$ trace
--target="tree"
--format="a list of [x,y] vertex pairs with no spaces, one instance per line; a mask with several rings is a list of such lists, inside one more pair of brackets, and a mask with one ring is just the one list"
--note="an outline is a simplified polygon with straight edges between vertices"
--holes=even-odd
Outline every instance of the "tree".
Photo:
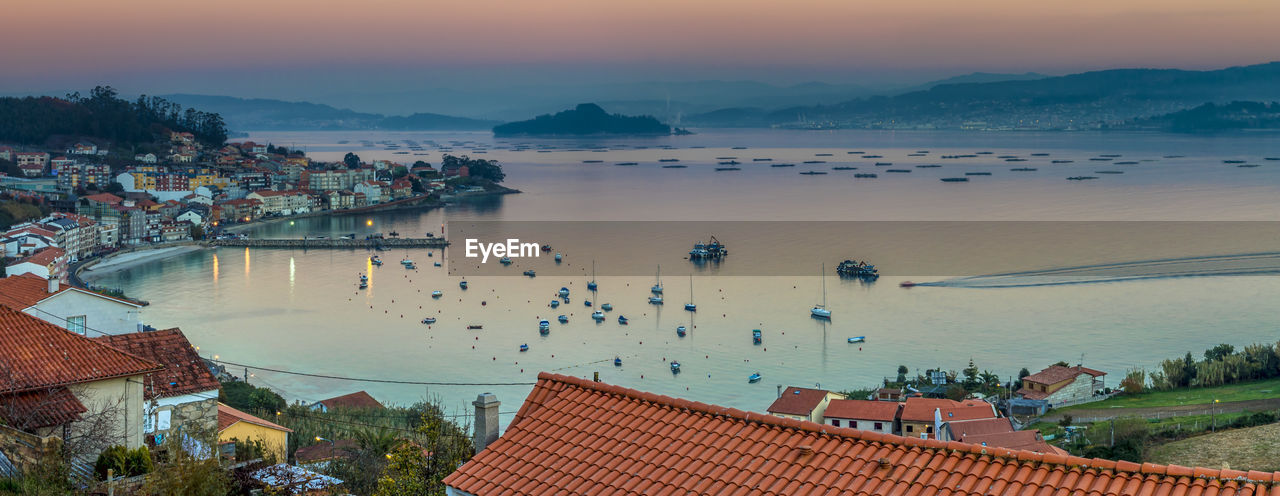
[[1018,376],[1016,388],[1021,388],[1023,379],[1031,375],[1030,371],[1025,367],[1020,369]]
[[348,169],[355,169],[359,167],[362,161],[359,156],[351,152],[349,152],[344,155],[343,159],[343,163],[347,166]]
[[110,181],[106,187],[106,192],[118,195],[124,191],[123,185],[115,181]]
[[189,233],[192,240],[202,240],[204,237],[204,229],[202,225],[196,224],[191,224]]
[[1131,369],[1120,382],[1120,388],[1127,394],[1138,394],[1144,391],[1146,380],[1146,375],[1144,370],[1140,369]]
[[1181,387],[1190,387],[1196,378],[1197,374],[1197,370],[1194,358],[1190,352],[1187,352],[1183,361],[1184,378]]
[[1059,425],[1064,428],[1071,426],[1073,422],[1073,417],[1070,415],[1063,415],[1059,422]]
[[962,370],[964,378],[962,383],[965,388],[970,391],[976,390],[979,384],[978,375],[979,377],[979,370],[976,366],[973,358],[971,358],[966,368]]
[[1209,349],[1204,352],[1204,357],[1206,361],[1219,361],[1232,354],[1235,352],[1234,345],[1224,343],[1223,344],[1219,344]]
[[902,384],[906,382],[906,376],[909,372],[908,368],[904,365],[899,365],[897,369],[897,377],[896,379],[897,383]]
[[945,392],[946,398],[956,401],[961,401],[967,398],[969,393],[961,384],[953,384],[948,386]]

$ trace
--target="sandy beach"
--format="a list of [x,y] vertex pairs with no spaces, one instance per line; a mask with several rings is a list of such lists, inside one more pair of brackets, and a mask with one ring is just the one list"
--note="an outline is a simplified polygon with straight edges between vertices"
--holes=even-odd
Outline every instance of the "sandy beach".
[[143,249],[111,256],[105,260],[91,267],[82,270],[79,275],[83,280],[89,280],[102,275],[128,269],[141,264],[205,249],[206,247],[192,244],[192,245],[171,246],[159,248]]

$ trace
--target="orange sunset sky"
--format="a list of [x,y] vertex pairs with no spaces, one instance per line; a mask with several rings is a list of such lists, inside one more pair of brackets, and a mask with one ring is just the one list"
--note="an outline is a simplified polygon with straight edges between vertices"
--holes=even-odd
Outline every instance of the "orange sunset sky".
[[394,84],[396,75],[447,82],[469,74],[486,77],[555,79],[553,67],[575,78],[587,73],[602,79],[754,79],[774,82],[887,80],[935,77],[977,71],[1062,73],[1116,67],[1218,68],[1280,59],[1280,2],[1251,0],[1079,0],[1067,1],[989,0],[792,0],[643,0],[435,1],[233,0],[201,2],[64,0],[8,1],[0,34],[0,93],[76,88],[107,82],[153,91],[180,91],[184,87],[271,90],[272,85],[341,72],[353,83],[356,73],[368,84]]

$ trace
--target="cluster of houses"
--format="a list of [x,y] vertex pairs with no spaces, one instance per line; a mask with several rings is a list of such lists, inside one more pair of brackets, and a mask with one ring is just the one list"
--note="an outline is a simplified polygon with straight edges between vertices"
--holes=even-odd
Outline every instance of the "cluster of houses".
[[[0,177],[0,194],[45,203],[56,213],[46,218],[12,227],[0,237],[12,273],[29,272],[66,281],[66,266],[90,256],[140,245],[188,240],[226,225],[252,221],[259,218],[368,207],[403,200],[445,189],[447,178],[468,176],[466,165],[439,171],[426,164],[405,169],[419,180],[420,192],[415,192],[414,181],[395,171],[404,166],[382,159],[350,169],[346,164],[312,162],[301,154],[253,142],[231,143],[217,149],[206,149],[189,133],[170,133],[170,152],[162,158],[150,153],[136,155],[131,165],[115,170],[102,159],[107,151],[90,142],[81,142],[66,150],[66,154],[50,158],[50,152],[20,152],[9,146],[0,146],[0,159],[14,161],[28,180]],[[75,192],[91,185],[101,190],[108,184],[119,184],[113,191],[77,196]]]
[[[13,477],[37,466],[44,457],[69,449],[75,473],[87,476],[99,451],[111,446],[163,446],[169,438],[196,456],[234,458],[236,442],[257,441],[279,461],[287,460],[289,429],[218,402],[221,384],[212,365],[204,360],[180,328],[156,329],[144,323],[141,304],[66,285],[28,272],[0,279],[0,477]],[[317,410],[378,403],[363,392],[322,401],[313,406]],[[277,468],[271,472],[277,477],[297,470]],[[218,446],[206,445],[215,432]]]

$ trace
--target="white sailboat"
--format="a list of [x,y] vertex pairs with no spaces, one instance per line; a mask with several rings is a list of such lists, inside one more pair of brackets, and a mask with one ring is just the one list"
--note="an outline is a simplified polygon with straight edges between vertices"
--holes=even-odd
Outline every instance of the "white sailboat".
[[690,302],[686,303],[684,308],[688,311],[695,312],[697,309],[696,305],[693,301],[694,297],[693,294],[693,283],[692,274],[690,274]]
[[825,262],[822,266],[822,273],[821,271],[823,294],[823,303],[820,305],[815,305],[811,310],[811,315],[814,317],[824,319],[830,319],[832,314],[830,310],[826,308],[827,301],[825,285]]
[[663,294],[663,289],[660,278],[660,264],[657,269],[656,281],[655,285],[651,288],[651,292],[658,294]]

